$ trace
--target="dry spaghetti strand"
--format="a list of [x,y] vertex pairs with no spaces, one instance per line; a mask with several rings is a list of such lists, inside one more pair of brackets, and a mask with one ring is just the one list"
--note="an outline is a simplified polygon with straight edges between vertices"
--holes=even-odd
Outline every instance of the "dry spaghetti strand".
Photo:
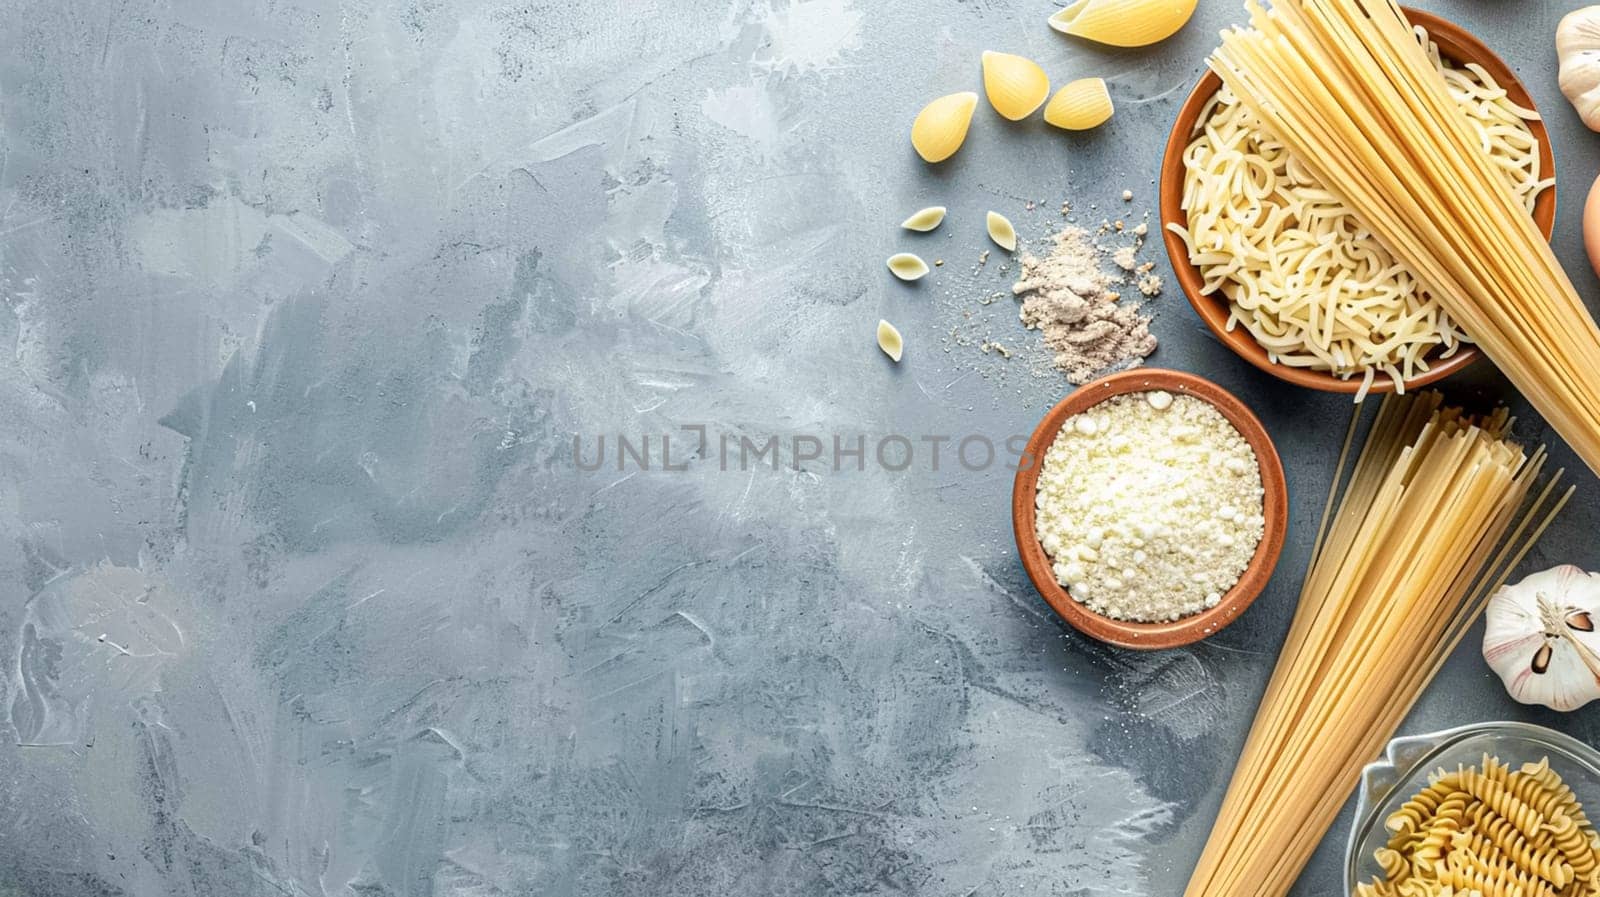
[[1526,452],[1508,438],[1505,412],[1478,419],[1442,405],[1437,392],[1386,397],[1368,431],[1342,496],[1330,496],[1331,513],[1303,589],[1299,608],[1205,850],[1186,890],[1187,897],[1285,895],[1351,791],[1362,765],[1375,756],[1480,611],[1489,592],[1521,559],[1571,493],[1555,494],[1558,471],[1534,494],[1545,465],[1544,451]]
[[1279,0],[1269,10],[1250,0],[1251,27],[1228,30],[1209,64],[1262,128],[1280,142],[1401,261],[1567,441],[1592,470],[1600,469],[1600,330],[1504,176],[1397,6],[1387,0]]

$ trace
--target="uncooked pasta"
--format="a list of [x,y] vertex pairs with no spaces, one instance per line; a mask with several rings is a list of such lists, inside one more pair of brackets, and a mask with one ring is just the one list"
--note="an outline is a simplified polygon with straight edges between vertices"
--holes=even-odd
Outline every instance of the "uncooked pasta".
[[[1188,226],[1168,225],[1186,242],[1190,260],[1202,274],[1203,293],[1224,296],[1229,304],[1228,327],[1244,326],[1274,363],[1330,372],[1342,379],[1361,377],[1360,401],[1378,373],[1387,374],[1402,392],[1406,381],[1427,371],[1431,363],[1451,356],[1471,339],[1405,263],[1394,256],[1334,190],[1330,191],[1285,145],[1266,132],[1247,106],[1227,86],[1218,91],[1199,115],[1200,129],[1184,152],[1185,180],[1183,202]],[[1540,177],[1540,143],[1526,124],[1538,115],[1514,103],[1490,74],[1474,62],[1459,66],[1445,62],[1420,26],[1414,31],[1486,153],[1528,211],[1553,179]]]
[[1228,30],[1209,63],[1244,106],[1398,258],[1592,469],[1600,469],[1600,331],[1535,223],[1412,32],[1398,5],[1382,0],[1279,0],[1270,11],[1250,2],[1251,28]]
[[1427,785],[1386,820],[1390,841],[1374,855],[1383,875],[1356,886],[1355,897],[1405,897],[1409,895],[1477,892],[1483,896],[1520,894],[1524,897],[1591,897],[1600,892],[1600,838],[1573,792],[1544,758],[1513,768],[1486,754],[1479,766],[1436,770]]
[[[1483,607],[1488,595],[1514,568],[1566,498],[1553,496],[1559,472],[1533,495],[1546,460],[1542,449],[1528,453],[1508,438],[1505,411],[1476,419],[1455,408],[1442,408],[1438,393],[1426,391],[1383,400],[1337,505],[1330,499],[1294,620],[1200,861],[1192,874],[1185,897],[1278,897],[1286,893],[1354,787],[1361,767],[1375,756]],[[1498,814],[1516,816],[1521,809],[1498,796],[1488,798]],[[1342,456],[1333,488],[1336,495],[1346,464]],[[1348,456],[1357,429],[1354,420],[1343,453]]]

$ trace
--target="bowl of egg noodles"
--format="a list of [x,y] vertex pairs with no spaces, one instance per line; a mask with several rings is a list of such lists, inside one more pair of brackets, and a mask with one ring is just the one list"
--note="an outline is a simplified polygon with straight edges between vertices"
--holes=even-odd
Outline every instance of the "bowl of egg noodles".
[[[1284,381],[1315,389],[1364,396],[1426,385],[1465,367],[1479,356],[1477,348],[1404,262],[1379,241],[1320,177],[1259,127],[1259,119],[1208,70],[1182,107],[1167,145],[1161,170],[1160,203],[1163,236],[1179,285],[1211,332],[1245,360]],[[1458,25],[1409,8],[1405,13],[1490,155],[1548,240],[1555,217],[1554,161],[1547,133],[1526,91],[1503,61]]]

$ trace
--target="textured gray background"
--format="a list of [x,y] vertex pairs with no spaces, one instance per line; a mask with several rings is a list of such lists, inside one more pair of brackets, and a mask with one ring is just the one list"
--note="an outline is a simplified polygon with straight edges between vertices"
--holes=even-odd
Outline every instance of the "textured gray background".
[[[1056,621],[1023,577],[1010,542],[1006,471],[725,471],[709,457],[680,472],[575,469],[572,436],[707,426],[713,434],[1025,434],[1067,385],[1031,369],[1013,302],[980,303],[1011,280],[998,257],[974,273],[984,209],[1006,211],[1030,242],[1049,234],[1069,197],[1085,219],[1144,215],[1170,119],[1235,3],[1210,0],[1181,36],[1144,52],[1106,52],[1047,31],[1050,0],[591,2],[0,0],[0,761],[0,895],[1175,894],[1196,855],[1288,619],[1349,400],[1289,389],[1245,366],[1210,338],[1174,288],[1156,302],[1157,363],[1201,372],[1248,399],[1279,441],[1294,493],[1291,539],[1272,587],[1234,627],[1194,648],[1140,656],[1085,642]],[[910,117],[931,96],[976,87],[983,48],[1031,54],[1055,77],[1105,74],[1120,108],[1109,127],[1077,138],[979,111],[968,147],[944,168],[923,167],[906,144]],[[1586,295],[1600,297],[1580,250],[1578,215],[1600,148],[1556,92],[1550,35],[1565,4],[1466,0],[1429,5],[1484,34],[1525,76],[1556,134],[1562,208],[1556,244]],[[1596,738],[1600,710],[1558,717],[1513,706],[1468,645],[1436,682],[1406,730],[1517,716]],[[1527,564],[1599,564],[1600,490],[1581,472],[1582,496]],[[950,260],[916,288],[892,282],[881,259],[900,248]],[[1341,821],[1298,893],[1336,894]],[[946,228],[921,239],[895,229],[901,216],[934,201],[952,208]],[[880,315],[907,334],[906,362],[890,366],[870,341]],[[1508,394],[1483,365],[1451,389],[1469,402]],[[976,348],[990,337],[1020,351],[1010,362]],[[1531,414],[1522,432],[1550,438]]]

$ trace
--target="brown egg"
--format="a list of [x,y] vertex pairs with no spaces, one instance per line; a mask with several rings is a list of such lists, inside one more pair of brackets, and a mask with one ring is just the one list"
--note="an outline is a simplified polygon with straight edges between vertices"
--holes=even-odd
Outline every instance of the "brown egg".
[[1592,267],[1600,276],[1600,178],[1597,178],[1589,193],[1585,204],[1582,222],[1584,245]]

